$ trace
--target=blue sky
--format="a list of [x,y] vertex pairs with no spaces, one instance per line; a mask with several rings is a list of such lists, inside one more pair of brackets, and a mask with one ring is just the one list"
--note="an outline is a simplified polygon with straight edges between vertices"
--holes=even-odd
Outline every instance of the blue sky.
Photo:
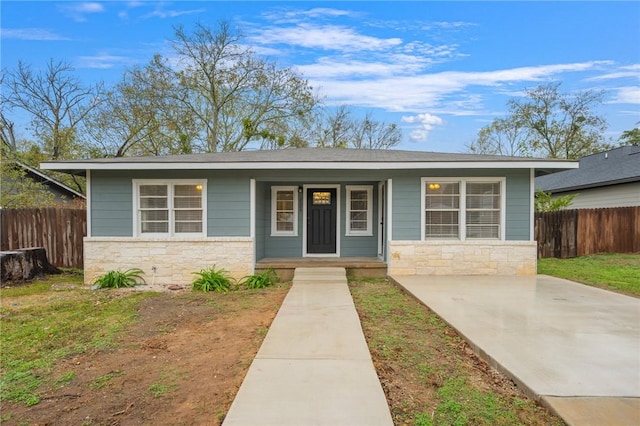
[[85,84],[102,80],[108,85],[117,82],[128,67],[146,64],[155,52],[170,56],[169,42],[175,25],[183,24],[188,31],[198,21],[214,28],[223,19],[242,32],[255,51],[284,66],[296,68],[325,99],[328,105],[347,104],[372,113],[375,119],[400,125],[405,140],[396,148],[427,151],[462,152],[480,128],[506,113],[506,100],[542,83],[562,81],[561,91],[606,90],[605,103],[597,110],[610,124],[605,137],[617,139],[622,131],[635,127],[640,120],[640,2],[441,2],[423,1],[395,2],[353,1],[343,2],[321,1],[188,2],[122,1],[102,2],[2,1],[0,5],[1,67],[14,70],[19,59],[39,69],[50,59],[69,61]]

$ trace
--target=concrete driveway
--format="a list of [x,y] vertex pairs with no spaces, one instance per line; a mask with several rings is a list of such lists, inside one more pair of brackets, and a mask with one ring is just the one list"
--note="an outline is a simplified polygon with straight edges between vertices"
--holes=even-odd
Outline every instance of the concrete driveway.
[[523,389],[533,397],[540,400],[571,425],[640,425],[640,299],[626,296],[568,281],[547,276],[527,277],[423,276],[393,276],[394,280],[435,312],[464,336],[481,356],[513,379]]

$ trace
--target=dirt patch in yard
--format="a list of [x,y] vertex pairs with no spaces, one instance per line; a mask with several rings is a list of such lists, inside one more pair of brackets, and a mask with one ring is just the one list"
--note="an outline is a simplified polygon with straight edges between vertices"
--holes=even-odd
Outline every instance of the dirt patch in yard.
[[2,402],[3,424],[60,425],[127,425],[150,424],[179,425],[217,425],[221,423],[289,287],[283,286],[262,291],[243,291],[222,295],[185,292],[167,293],[142,301],[136,325],[130,328],[116,348],[87,353],[58,361],[50,377],[73,375],[72,379],[62,387],[55,387],[43,393],[40,403],[31,407],[20,404]]

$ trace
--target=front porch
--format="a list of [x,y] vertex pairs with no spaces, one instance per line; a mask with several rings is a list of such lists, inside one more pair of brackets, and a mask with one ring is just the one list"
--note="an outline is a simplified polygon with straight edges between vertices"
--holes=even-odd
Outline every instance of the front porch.
[[386,262],[377,257],[306,257],[302,258],[264,258],[256,262],[255,268],[255,272],[259,273],[269,268],[274,269],[278,275],[281,281],[292,281],[295,268],[302,267],[345,267],[348,277],[378,277],[382,278],[387,276],[387,266]]

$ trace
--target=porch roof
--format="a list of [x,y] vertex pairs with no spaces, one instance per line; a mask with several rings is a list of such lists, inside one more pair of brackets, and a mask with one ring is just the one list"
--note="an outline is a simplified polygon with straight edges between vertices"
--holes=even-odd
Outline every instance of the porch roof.
[[47,162],[41,164],[42,169],[57,170],[77,174],[86,170],[120,170],[213,169],[239,170],[248,169],[329,169],[333,170],[346,169],[377,170],[404,169],[486,168],[563,169],[578,168],[578,163],[574,161],[460,153],[449,153],[414,151],[357,149],[339,148],[290,148],[287,149],[158,156],[106,158]]

